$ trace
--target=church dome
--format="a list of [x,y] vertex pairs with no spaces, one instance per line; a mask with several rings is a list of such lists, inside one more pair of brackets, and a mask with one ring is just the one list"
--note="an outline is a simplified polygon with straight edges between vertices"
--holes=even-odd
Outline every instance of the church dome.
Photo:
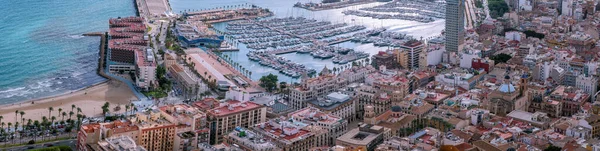
[[515,87],[511,84],[510,83],[508,84],[502,84],[498,89],[500,92],[507,93],[515,92],[516,91]]

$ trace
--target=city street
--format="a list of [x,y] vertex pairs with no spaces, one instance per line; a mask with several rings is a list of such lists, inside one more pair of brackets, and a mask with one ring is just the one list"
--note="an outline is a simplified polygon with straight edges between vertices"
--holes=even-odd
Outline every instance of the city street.
[[76,148],[76,139],[70,139],[68,140],[63,140],[51,142],[48,142],[40,144],[28,145],[16,147],[6,148],[2,148],[2,150],[11,151],[22,151],[27,150],[44,148],[54,146],[58,146],[65,145],[71,147],[74,151]]

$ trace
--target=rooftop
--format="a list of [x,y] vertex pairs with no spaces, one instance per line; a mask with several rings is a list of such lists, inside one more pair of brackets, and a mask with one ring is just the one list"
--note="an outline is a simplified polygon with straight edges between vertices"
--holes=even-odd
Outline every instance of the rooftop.
[[359,128],[356,128],[349,131],[336,139],[339,141],[341,141],[353,144],[360,145],[364,145],[366,146],[371,143],[378,137],[382,134],[371,133],[369,132],[360,131]]
[[277,140],[286,144],[292,144],[295,142],[300,141],[306,138],[310,137],[315,134],[303,127],[309,126],[303,123],[294,123],[287,121],[279,121],[279,119],[275,119],[268,122],[258,124],[255,128],[264,135],[273,138],[271,139]]
[[144,147],[137,145],[133,139],[127,136],[123,136],[117,137],[113,137],[105,139],[104,141],[98,142],[99,146],[107,150],[120,151],[147,151]]
[[229,100],[224,102],[218,107],[216,107],[210,110],[208,110],[209,113],[218,116],[226,116],[230,115],[247,111],[259,109],[265,106],[263,106],[253,102],[248,101],[244,102],[243,102],[236,100]]
[[349,102],[351,100],[349,96],[338,92],[334,92],[327,95],[326,98],[319,98],[308,101],[308,103],[309,103],[319,108],[327,110],[331,110],[334,109],[342,104]]
[[254,131],[246,129],[240,127],[236,127],[236,129],[230,133],[228,135],[229,139],[234,140],[237,145],[240,145],[248,149],[253,150],[263,150],[268,149],[277,150],[275,145],[269,141],[265,140],[261,135],[257,135]]
[[303,122],[314,122],[318,123],[329,124],[328,125],[343,121],[343,119],[337,116],[329,114],[324,113],[315,108],[307,107],[308,108],[301,109],[297,111],[295,111],[289,114],[289,116],[297,120],[299,120]]

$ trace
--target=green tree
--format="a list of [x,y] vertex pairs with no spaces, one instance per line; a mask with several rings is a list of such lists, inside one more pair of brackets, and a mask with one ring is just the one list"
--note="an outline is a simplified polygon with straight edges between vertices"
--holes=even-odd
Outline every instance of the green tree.
[[276,89],[278,80],[278,77],[276,75],[270,74],[266,76],[264,76],[259,79],[260,83],[259,85],[264,88],[269,92],[271,92]]
[[560,151],[563,149],[561,147],[553,146],[555,145],[551,145],[549,146],[545,149],[542,151]]
[[501,63],[505,63],[513,57],[507,54],[501,53],[500,54],[490,57],[490,59],[494,60],[495,65],[496,64]]
[[501,17],[507,12],[509,12],[509,8],[508,6],[504,0],[488,0],[488,7],[490,11],[490,15],[492,18],[496,18]]
[[105,102],[105,103],[102,107],[102,111],[104,116],[106,116],[106,115],[110,110],[109,111],[110,105],[110,103],[109,102]]

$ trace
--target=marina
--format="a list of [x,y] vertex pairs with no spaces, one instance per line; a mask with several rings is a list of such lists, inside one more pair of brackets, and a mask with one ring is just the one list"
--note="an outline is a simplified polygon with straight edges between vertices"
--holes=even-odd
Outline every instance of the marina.
[[277,55],[280,55],[289,53],[306,54],[310,54],[313,58],[318,59],[332,59],[332,62],[336,64],[344,64],[361,59],[369,57],[369,53],[355,51],[351,49],[333,46],[328,46],[308,44],[307,45],[297,46],[279,49],[275,49],[252,51],[247,54],[248,59],[259,63],[260,65],[267,66],[279,71],[284,74],[292,77],[293,78],[298,78],[302,74],[306,73],[308,75],[314,74],[315,69],[307,69],[303,64],[295,63],[290,60]]
[[437,19],[444,19],[445,15],[446,5],[444,1],[436,1],[432,2],[426,1],[419,1],[399,0],[380,5],[369,7],[361,8],[357,10],[344,10],[342,13],[346,15],[351,15],[363,17],[368,17],[376,19],[395,19],[408,20],[420,22],[425,23],[429,23],[435,21],[437,17]]
[[[366,27],[358,25],[350,26],[346,23],[333,24],[327,21],[318,21],[314,19],[309,19],[301,17],[288,17],[286,18],[276,18],[256,21],[252,20],[237,21],[229,23],[226,28],[228,31],[224,33],[231,35],[240,42],[246,44],[248,48],[259,50],[261,49],[287,47],[307,43],[316,43],[314,40],[319,39],[327,38],[358,31],[366,29]],[[337,43],[348,41],[348,37],[339,41],[330,41]],[[326,45],[330,45],[329,41]]]
[[[353,57],[337,57],[336,53],[323,53],[312,55],[313,49],[308,49],[315,45],[324,46],[334,46],[342,48],[349,48],[354,51],[372,55],[386,48],[382,46],[376,46],[372,43],[353,42],[354,34],[381,27],[377,25],[384,21],[387,29],[394,32],[423,37],[429,37],[433,34],[437,35],[441,29],[437,29],[444,23],[443,19],[428,23],[424,23],[397,19],[383,20],[365,17],[343,15],[343,10],[357,10],[361,8],[377,6],[387,3],[378,2],[322,11],[311,11],[299,8],[289,8],[297,2],[283,1],[256,1],[251,4],[261,8],[267,8],[273,13],[273,17],[250,18],[232,21],[211,23],[212,29],[224,36],[226,41],[234,43],[239,51],[222,51],[218,54],[223,57],[227,54],[227,59],[236,60],[235,63],[253,71],[251,78],[256,81],[262,76],[272,73],[279,76],[280,81],[295,82],[299,79],[287,75],[269,66],[261,65],[259,61],[253,61],[246,54],[258,51],[269,51],[277,56],[284,57],[292,62],[301,64],[310,69],[321,69],[326,66],[330,68],[348,65],[353,61],[342,61],[342,58],[353,59]],[[226,9],[232,9],[217,3],[204,6],[186,7],[193,1],[185,0],[171,2],[179,4],[173,8],[174,12],[187,11]],[[334,30],[348,28],[353,26],[359,27],[363,30],[340,33],[331,32],[333,36],[327,37],[323,33]],[[417,28],[436,28],[425,32],[416,32]],[[339,27],[334,29],[330,27]],[[302,22],[299,18],[303,18]]]

